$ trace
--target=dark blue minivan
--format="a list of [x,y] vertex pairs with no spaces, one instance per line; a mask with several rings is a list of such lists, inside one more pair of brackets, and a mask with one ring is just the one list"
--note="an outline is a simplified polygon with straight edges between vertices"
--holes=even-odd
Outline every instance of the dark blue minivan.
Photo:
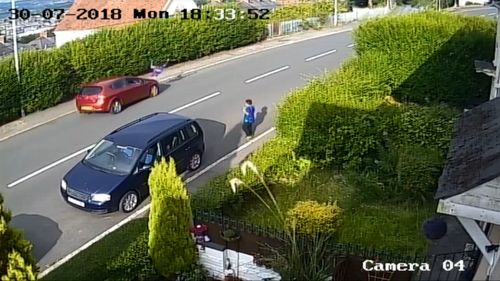
[[187,170],[197,170],[201,165],[202,156],[205,150],[204,135],[201,128],[197,122],[186,117],[167,113],[153,113],[125,125],[115,130],[98,142],[77,165],[72,168],[62,179],[60,189],[63,198],[71,205],[84,210],[100,213],[105,213],[119,210],[126,213],[133,211],[149,194],[148,178],[155,161],[161,157],[171,157],[176,161],[177,170],[179,174]]

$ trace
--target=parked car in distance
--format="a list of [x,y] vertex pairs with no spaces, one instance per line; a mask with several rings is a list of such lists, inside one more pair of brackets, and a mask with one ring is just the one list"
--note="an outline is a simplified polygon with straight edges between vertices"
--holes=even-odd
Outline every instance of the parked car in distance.
[[175,161],[178,175],[187,170],[197,170],[200,166],[205,148],[203,131],[197,122],[186,117],[167,113],[155,113],[143,117],[127,124],[115,130],[106,136],[95,145],[80,162],[73,167],[63,178],[60,185],[60,191],[64,199],[72,206],[95,213],[106,213],[118,210],[127,213],[132,211],[149,195],[148,178],[155,161],[163,157],[167,158],[172,157]]
[[80,90],[75,98],[77,110],[80,112],[109,112],[116,114],[122,111],[123,106],[130,104],[149,97],[153,97],[159,95],[159,84],[156,80],[127,76],[125,77],[119,77],[109,78],[81,85]]

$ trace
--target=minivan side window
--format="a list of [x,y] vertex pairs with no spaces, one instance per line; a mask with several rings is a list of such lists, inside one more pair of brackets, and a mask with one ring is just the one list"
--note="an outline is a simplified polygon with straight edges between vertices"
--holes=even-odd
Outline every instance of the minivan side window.
[[166,153],[163,154],[166,154],[176,149],[180,144],[181,142],[178,134],[177,132],[169,135],[165,138],[161,140],[161,146],[162,150]]
[[184,130],[187,134],[188,135],[188,139],[191,139],[197,136],[199,133],[198,129],[194,123],[192,123],[188,125],[184,128]]
[[158,154],[158,145],[156,144],[148,149],[146,152],[142,157],[140,163],[141,167],[149,166],[153,166],[154,162],[157,158]]

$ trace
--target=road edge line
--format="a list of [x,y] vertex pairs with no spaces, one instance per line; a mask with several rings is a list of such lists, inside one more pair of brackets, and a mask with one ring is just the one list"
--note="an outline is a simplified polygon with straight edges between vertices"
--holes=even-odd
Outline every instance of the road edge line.
[[[148,204],[135,212],[131,215],[106,230],[83,245],[64,257],[45,269],[45,270],[38,274],[38,279],[41,279],[51,272],[59,267],[74,257],[94,244],[101,240],[109,234],[115,231],[127,223],[131,221],[143,213],[147,211],[150,207],[150,202]],[[238,147],[217,160],[189,178],[185,180],[186,184],[196,179],[222,162],[226,160],[234,154],[246,148],[264,137],[274,131],[275,131],[275,126],[270,128],[256,137]]]

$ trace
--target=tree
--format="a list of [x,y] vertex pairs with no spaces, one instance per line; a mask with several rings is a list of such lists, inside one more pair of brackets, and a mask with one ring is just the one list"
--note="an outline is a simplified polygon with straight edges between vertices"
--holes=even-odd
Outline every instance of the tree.
[[26,281],[36,280],[37,269],[35,260],[31,253],[32,249],[31,243],[24,238],[21,232],[8,226],[11,219],[11,213],[4,206],[3,196],[0,193],[0,280],[4,281],[17,280],[28,280]]
[[176,274],[190,268],[190,266],[196,262],[196,252],[194,242],[190,232],[192,224],[192,213],[190,203],[190,199],[186,188],[180,177],[177,175],[174,161],[170,158],[168,163],[163,159],[155,164],[148,181],[150,189],[151,201],[151,205],[149,217],[149,251],[154,266],[158,273],[166,277],[172,277]]

